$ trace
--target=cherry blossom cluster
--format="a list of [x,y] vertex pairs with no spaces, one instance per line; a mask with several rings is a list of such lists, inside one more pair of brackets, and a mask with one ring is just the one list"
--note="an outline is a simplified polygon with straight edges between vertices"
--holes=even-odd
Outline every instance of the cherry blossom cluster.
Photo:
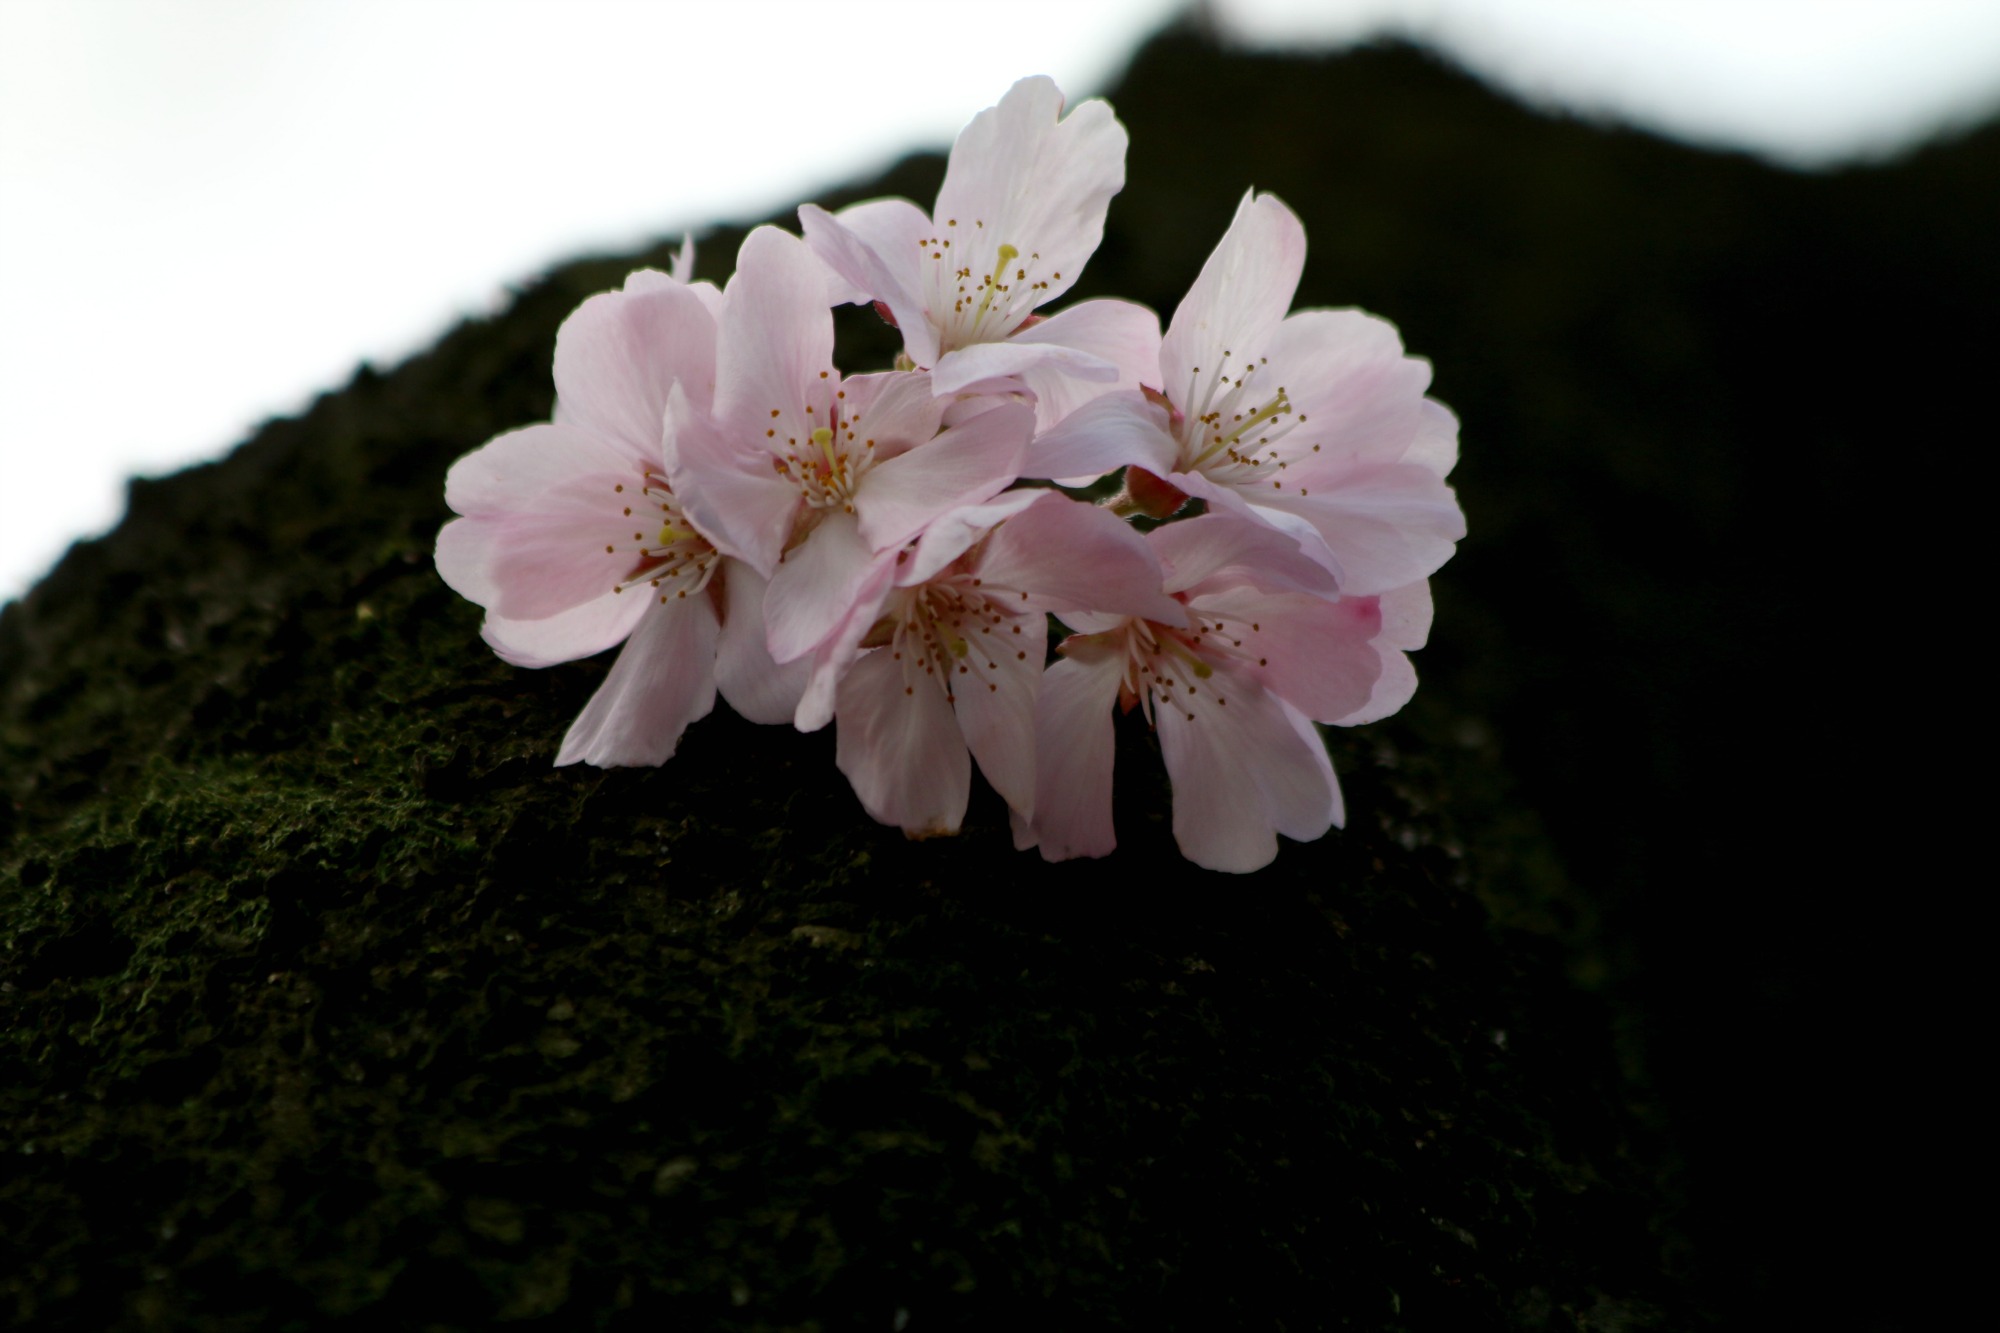
[[[1306,255],[1301,222],[1275,197],[1250,192],[1162,335],[1154,312],[1123,300],[1086,300],[1049,315],[1099,244],[1109,203],[1123,185],[1126,132],[1101,100],[1069,110],[1048,78],[1025,79],[959,135],[932,212],[900,199],[800,212],[801,236],[767,225],[747,236],[725,288],[692,280],[692,252],[583,303],[558,333],[553,420],[500,435],[451,468],[435,561],[448,584],[486,610],[483,637],[508,662],[535,668],[624,647],[562,743],[556,764],[660,765],[720,695],[750,721],[836,728],[837,763],[870,816],[919,837],[957,831],[967,806],[973,762],[1010,808],[1015,842],[1053,860],[1111,852],[1114,717],[1138,708],[1155,730],[1173,788],[1173,831],[1183,855],[1214,870],[1253,871],[1276,856],[1277,834],[1309,841],[1343,820],[1342,798],[1317,724],[1353,725],[1393,713],[1416,688],[1407,653],[1426,641],[1431,607],[1427,582],[1465,530],[1446,476],[1456,458],[1456,420],[1425,394],[1430,374],[1386,322],[1355,310],[1288,311]],[[896,369],[848,376],[832,364],[834,307],[869,302],[904,338]],[[1070,493],[1101,481],[1118,493],[1094,504]]]

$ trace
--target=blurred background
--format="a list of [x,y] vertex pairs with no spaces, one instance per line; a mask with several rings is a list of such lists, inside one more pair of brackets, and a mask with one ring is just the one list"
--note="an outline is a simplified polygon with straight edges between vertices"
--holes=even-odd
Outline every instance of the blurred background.
[[[498,308],[512,284],[579,252],[626,250],[682,228],[766,213],[879,169],[908,149],[945,145],[965,118],[1026,72],[1047,72],[1078,97],[1105,87],[1141,39],[1187,8],[1185,0],[1017,0],[1003,9],[899,2],[684,4],[313,0],[8,0],[0,6],[0,250],[7,274],[0,312],[0,600],[20,595],[76,538],[105,531],[121,514],[126,476],[160,474],[225,451],[265,417],[295,412],[366,360],[385,366],[429,343],[458,318]],[[1327,47],[1402,33],[1530,102],[1811,169],[1880,156],[1991,111],[2000,92],[2000,7],[1980,0],[1624,0],[1214,0],[1204,15],[1229,42],[1276,49]]]

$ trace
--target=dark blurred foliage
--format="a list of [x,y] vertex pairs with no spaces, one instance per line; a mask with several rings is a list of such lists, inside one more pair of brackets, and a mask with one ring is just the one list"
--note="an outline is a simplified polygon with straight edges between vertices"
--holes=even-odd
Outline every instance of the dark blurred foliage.
[[[832,766],[828,741],[711,717],[657,773],[549,772],[547,757],[605,663],[524,673],[495,662],[426,563],[448,462],[497,431],[547,414],[553,330],[578,300],[667,251],[571,264],[392,374],[372,372],[214,466],[134,487],[130,517],[0,614],[0,988],[1,1316],[49,1326],[634,1326],[666,1317],[748,1327],[1112,1322],[1192,1326],[1931,1328],[1967,1322],[1983,1152],[1972,1116],[1969,749],[1982,729],[1917,712],[1953,702],[1962,671],[1935,665],[1976,523],[1956,457],[1994,433],[1974,416],[1976,316],[1996,289],[2000,132],[1987,128],[1883,166],[1810,176],[1523,110],[1419,52],[1395,46],[1318,59],[1229,54],[1188,30],[1150,43],[1111,95],[1133,138],[1128,183],[1077,296],[1121,294],[1169,313],[1250,185],[1297,209],[1313,243],[1300,305],[1360,305],[1394,320],[1464,424],[1459,486],[1471,534],[1437,581],[1438,619],[1417,704],[1389,724],[1333,738],[1353,825],[1244,882],[1191,871],[1162,842],[1163,783],[1142,732],[1122,736],[1119,856],[1054,870],[1008,850],[1003,813],[982,793],[960,840],[912,844],[866,823]],[[933,192],[942,162],[924,156],[836,199]],[[841,320],[844,366],[879,365],[894,336],[858,311]],[[706,238],[703,273],[722,277],[741,229]]]

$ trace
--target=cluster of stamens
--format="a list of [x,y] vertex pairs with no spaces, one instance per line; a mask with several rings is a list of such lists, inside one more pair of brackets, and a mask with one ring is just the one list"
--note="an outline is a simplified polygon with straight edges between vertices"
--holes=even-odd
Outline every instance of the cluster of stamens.
[[[634,530],[630,542],[622,547],[635,555],[635,564],[612,591],[619,594],[642,585],[655,591],[662,603],[699,592],[707,586],[719,557],[714,547],[694,529],[662,477],[649,472],[638,485],[614,484],[614,495],[620,500],[623,517],[633,521]],[[606,544],[607,555],[620,550],[620,544]]]
[[[1224,485],[1243,486],[1266,481],[1277,491],[1286,488],[1282,474],[1297,453],[1297,445],[1280,446],[1308,417],[1296,413],[1283,385],[1265,399],[1261,385],[1252,385],[1269,360],[1259,357],[1234,375],[1227,373],[1232,352],[1224,350],[1223,361],[1204,382],[1200,366],[1192,369],[1181,412],[1175,416],[1175,430],[1181,449],[1180,470],[1202,472]],[[1307,495],[1307,489],[1300,485],[1298,494]],[[1319,452],[1316,442],[1309,451]]]
[[906,694],[912,694],[926,676],[944,692],[948,701],[955,701],[959,690],[984,684],[989,692],[997,692],[999,685],[992,675],[1006,653],[1025,661],[1027,650],[1022,641],[1021,613],[1006,608],[976,577],[963,573],[938,577],[918,587],[897,590],[874,642],[887,647],[902,666]]
[[[972,242],[953,249],[952,234],[935,236],[919,241],[928,280],[930,309],[945,323],[942,350],[948,351],[1016,331],[1062,273],[1040,274],[1038,251],[1025,255],[1012,243],[998,244],[990,267],[982,271],[962,261],[967,251],[984,249],[985,222],[976,218],[972,224]],[[947,218],[942,231],[955,234],[961,225],[957,218]]]
[[1125,712],[1139,705],[1149,724],[1157,725],[1157,708],[1171,707],[1193,722],[1196,707],[1212,700],[1216,707],[1226,707],[1227,698],[1209,682],[1219,661],[1227,660],[1264,665],[1267,659],[1256,655],[1254,639],[1246,650],[1246,637],[1260,633],[1261,625],[1211,613],[1196,613],[1191,627],[1174,627],[1147,620],[1131,619],[1123,628],[1126,663],[1120,690],[1120,706]]
[[[802,425],[788,423],[790,431],[778,445],[779,424],[767,427],[766,436],[774,448],[773,466],[775,471],[796,483],[807,506],[815,510],[839,509],[848,513],[854,512],[854,494],[861,478],[873,463],[877,440],[863,436],[858,416],[844,414],[845,389],[835,391],[822,416],[809,401],[804,407],[807,421]],[[774,423],[784,416],[782,408],[772,407],[769,414]],[[830,373],[822,371],[819,378],[828,379]]]

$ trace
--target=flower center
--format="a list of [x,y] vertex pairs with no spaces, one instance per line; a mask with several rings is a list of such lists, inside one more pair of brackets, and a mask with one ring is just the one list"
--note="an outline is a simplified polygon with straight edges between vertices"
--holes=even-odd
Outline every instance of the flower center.
[[1261,632],[1260,624],[1213,612],[1194,612],[1192,627],[1173,627],[1147,620],[1131,619],[1122,627],[1091,638],[1115,643],[1122,637],[1126,663],[1120,689],[1120,706],[1125,711],[1141,706],[1149,724],[1157,725],[1157,709],[1171,707],[1193,722],[1202,710],[1226,707],[1227,699],[1210,683],[1217,665],[1225,662],[1264,665],[1267,660],[1257,654],[1256,638]]
[[623,549],[636,557],[629,573],[612,589],[616,594],[643,585],[656,591],[662,603],[699,592],[707,586],[719,557],[714,547],[693,528],[663,478],[649,472],[636,490],[621,483],[614,487],[625,516],[635,528],[629,542],[606,545],[607,554]]
[[989,692],[997,691],[1001,657],[1008,653],[1025,660],[1027,650],[1022,630],[1023,612],[1011,609],[985,589],[980,579],[963,570],[948,572],[916,588],[898,589],[869,641],[887,646],[902,666],[907,695],[925,678],[944,691],[947,700],[955,701],[958,691],[984,685]]
[[1282,474],[1298,452],[1297,446],[1282,443],[1307,417],[1296,413],[1283,385],[1268,393],[1258,376],[1268,359],[1258,358],[1230,374],[1231,351],[1223,350],[1221,363],[1204,379],[1201,367],[1195,367],[1171,427],[1180,446],[1179,471],[1199,471],[1221,484],[1241,487],[1268,482],[1273,489],[1284,490]]
[[940,331],[940,352],[1006,338],[1028,319],[1053,281],[1062,280],[1060,272],[1048,273],[1038,252],[1025,253],[1012,241],[995,244],[982,219],[972,219],[968,229],[956,218],[947,218],[940,234],[920,241],[922,277],[928,308]]
[[[822,511],[839,509],[852,514],[854,495],[862,477],[873,466],[876,441],[861,434],[859,420],[850,415],[844,417],[846,390],[835,390],[822,414],[809,401],[804,409],[807,420],[803,425],[791,425],[792,432],[779,445],[777,425],[766,430],[774,449],[773,469],[798,485],[803,502],[811,510]],[[782,417],[781,409],[771,409],[773,420]]]

